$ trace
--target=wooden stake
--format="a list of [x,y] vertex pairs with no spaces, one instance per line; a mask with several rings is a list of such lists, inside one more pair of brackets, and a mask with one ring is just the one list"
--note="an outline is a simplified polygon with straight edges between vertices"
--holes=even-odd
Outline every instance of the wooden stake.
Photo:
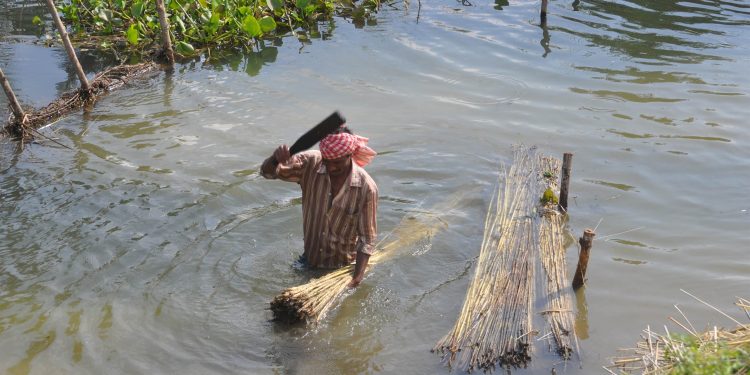
[[579,238],[580,249],[579,258],[573,281],[573,288],[577,289],[584,285],[587,266],[594,236],[595,236],[595,232],[590,229],[585,229],[583,236]]
[[561,177],[560,190],[559,205],[562,210],[563,211],[567,212],[568,202],[568,196],[573,154],[571,153],[564,153]]
[[170,65],[174,65],[174,54],[171,42],[170,33],[170,26],[167,18],[164,4],[164,0],[156,0],[156,6],[159,17],[159,20],[161,28],[161,34],[164,52],[166,56],[167,60]]
[[91,89],[90,85],[77,57],[65,27],[58,14],[55,6],[53,0],[46,0],[47,5],[63,41],[64,46],[70,60],[73,64],[76,70],[76,72],[81,83],[81,88],[87,92]]
[[23,123],[24,121],[25,114],[16,97],[11,87],[9,82],[1,69],[0,70],[0,82],[10,103],[12,111],[15,117],[18,121],[18,123]]
[[547,12],[548,0],[542,0],[541,4],[540,21],[542,25],[546,25],[547,17]]

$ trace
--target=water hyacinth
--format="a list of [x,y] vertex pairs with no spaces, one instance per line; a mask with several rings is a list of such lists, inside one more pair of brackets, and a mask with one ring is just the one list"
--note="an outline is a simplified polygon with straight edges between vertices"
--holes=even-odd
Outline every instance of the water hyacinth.
[[[333,0],[201,0],[197,1],[179,0],[165,0],[166,11],[176,52],[183,55],[194,55],[198,49],[206,47],[239,46],[251,46],[265,37],[293,32],[299,29],[306,30],[316,28],[317,22],[329,19],[336,13],[353,17],[366,17],[374,12],[380,4],[379,0],[369,0],[357,5],[352,2]],[[58,5],[58,10],[63,19],[72,29],[72,35],[87,38],[92,36],[107,37],[100,45],[110,46],[112,40],[121,40],[132,47],[145,47],[159,41],[160,29],[155,1],[143,0],[70,0]]]

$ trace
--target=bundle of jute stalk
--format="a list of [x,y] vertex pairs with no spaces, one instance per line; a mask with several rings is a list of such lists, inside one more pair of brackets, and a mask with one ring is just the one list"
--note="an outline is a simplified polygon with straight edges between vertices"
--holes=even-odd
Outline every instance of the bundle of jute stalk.
[[[337,305],[340,299],[349,289],[348,285],[355,265],[349,265],[333,271],[302,285],[289,288],[283,291],[270,302],[275,321],[287,323],[297,323],[301,322],[312,323],[318,322],[325,317],[328,312]],[[397,226],[376,245],[376,252],[371,256],[367,273],[370,267],[376,264],[381,263],[397,254],[396,250],[405,248],[426,239],[443,229],[447,227],[447,222],[442,218],[458,205],[465,192],[460,192],[453,195],[446,201],[438,205],[431,210],[405,216]]]
[[[554,338],[554,346],[558,355],[567,360],[571,358],[573,353],[580,353],[578,342],[575,332],[575,318],[570,285],[566,274],[565,259],[565,240],[566,236],[564,216],[557,207],[557,202],[553,199],[540,202],[539,252],[541,260],[542,282],[542,292],[538,302],[544,305],[541,313],[546,320],[546,328],[542,336]],[[561,169],[561,163],[559,159],[544,156],[540,156],[539,163],[540,178],[545,191],[559,191],[558,179]]]
[[565,337],[571,333],[573,324],[570,297],[565,290],[565,272],[562,220],[556,212],[554,195],[557,185],[552,182],[559,171],[559,161],[536,155],[536,149],[517,145],[513,150],[515,160],[509,169],[502,167],[497,189],[491,200],[485,220],[484,235],[474,275],[470,283],[464,304],[451,331],[436,344],[432,351],[440,353],[446,365],[466,371],[479,369],[490,371],[497,366],[524,367],[530,359],[532,339],[537,333],[532,327],[532,314],[535,303],[534,290],[538,277],[544,281],[541,313],[546,316],[551,336],[555,337],[561,354],[568,358],[572,347]]
[[748,323],[744,324],[715,307],[685,291],[684,292],[736,324],[736,328],[730,329],[713,327],[700,333],[676,304],[675,307],[684,319],[684,322],[670,317],[671,321],[688,333],[671,332],[664,326],[665,334],[660,334],[647,327],[643,332],[642,339],[635,348],[624,350],[628,353],[613,359],[611,365],[603,368],[611,374],[615,374],[614,370],[621,374],[631,374],[636,373],[652,375],[673,374],[750,374],[750,301],[739,297],[735,304],[742,309],[748,318]]

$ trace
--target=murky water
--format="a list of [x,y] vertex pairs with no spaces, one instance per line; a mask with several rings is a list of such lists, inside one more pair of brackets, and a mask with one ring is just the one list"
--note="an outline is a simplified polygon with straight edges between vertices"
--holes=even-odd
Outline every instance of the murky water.
[[[750,186],[750,79],[746,73],[750,57],[750,5],[737,1],[690,1],[665,4],[639,0],[551,2],[548,28],[538,27],[538,2],[462,2],[444,1],[386,5],[375,22],[360,28],[341,18],[323,28],[321,36],[304,45],[290,37],[267,43],[261,51],[246,55],[230,54],[179,65],[173,74],[158,73],[107,96],[86,112],[70,115],[42,132],[72,149],[42,139],[19,152],[7,142],[0,149],[0,369],[11,374],[186,373],[322,373],[449,373],[429,349],[450,329],[459,311],[481,240],[482,224],[500,162],[510,162],[511,144],[534,144],[551,156],[574,151],[570,229],[578,237],[585,227],[597,228],[587,287],[578,295],[577,328],[584,355],[565,365],[538,346],[529,373],[598,374],[620,347],[632,347],[645,325],[663,326],[678,303],[696,326],[733,324],[679,291],[684,288],[732,314],[735,296],[748,297],[750,282],[750,204],[746,196]],[[369,137],[380,155],[368,169],[380,187],[379,229],[386,234],[406,215],[426,211],[460,195],[460,204],[439,212],[449,226],[375,267],[368,278],[318,329],[284,328],[269,322],[268,302],[284,287],[300,284],[310,277],[289,267],[302,247],[300,193],[295,185],[261,179],[257,173],[261,161],[280,143],[289,143],[336,108],[356,132]],[[27,23],[40,9],[5,0],[0,11],[0,64],[23,103],[39,107],[76,84],[61,49],[33,45]],[[108,60],[91,55],[85,63],[90,73],[102,69]],[[577,248],[568,249],[568,268],[573,272]]]

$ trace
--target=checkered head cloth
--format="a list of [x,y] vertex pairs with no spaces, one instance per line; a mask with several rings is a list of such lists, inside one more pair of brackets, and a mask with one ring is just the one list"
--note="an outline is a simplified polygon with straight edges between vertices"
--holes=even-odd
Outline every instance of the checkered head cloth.
[[363,167],[371,162],[371,160],[378,154],[373,150],[367,146],[368,138],[341,132],[343,133],[333,134],[327,136],[321,140],[319,146],[321,154],[324,159],[337,159],[347,155],[352,155],[353,160],[361,167]]

